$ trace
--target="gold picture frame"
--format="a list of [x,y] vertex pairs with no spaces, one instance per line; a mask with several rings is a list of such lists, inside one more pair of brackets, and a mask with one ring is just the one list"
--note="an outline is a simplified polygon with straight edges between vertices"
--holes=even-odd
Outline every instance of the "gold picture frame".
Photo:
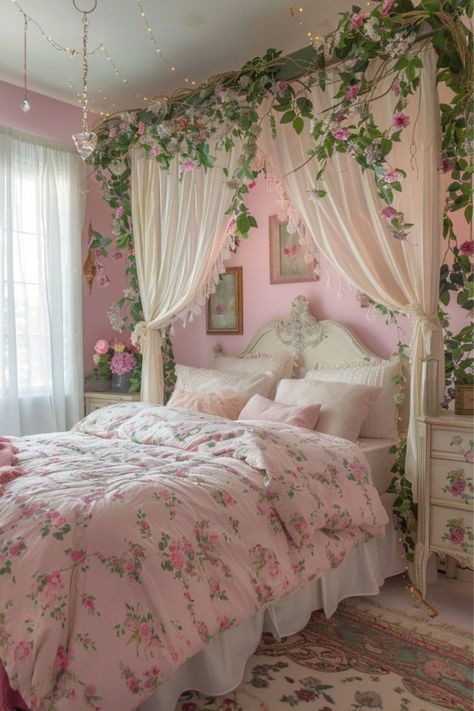
[[455,414],[466,415],[474,415],[474,389],[473,385],[465,384],[455,384]]
[[208,299],[207,306],[207,311],[206,330],[207,334],[216,334],[241,335],[243,332],[243,297],[242,266],[227,268],[220,278],[215,291]]
[[275,214],[269,217],[269,245],[270,267],[270,284],[282,284],[315,281],[319,279],[315,271],[318,263],[314,259],[309,263],[305,261],[304,247],[299,243],[298,234],[289,234],[286,223],[280,222]]

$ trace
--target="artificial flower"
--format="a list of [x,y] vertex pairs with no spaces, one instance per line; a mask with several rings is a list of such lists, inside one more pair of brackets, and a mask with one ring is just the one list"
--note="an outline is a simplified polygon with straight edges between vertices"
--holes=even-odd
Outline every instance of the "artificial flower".
[[399,96],[400,94],[400,84],[398,80],[395,80],[392,84],[391,86],[391,90],[395,96]]
[[158,145],[160,144],[154,144],[151,148],[150,153],[151,157],[156,159],[156,157],[160,154],[161,150],[161,147]]
[[381,13],[384,16],[388,15],[391,11],[393,7],[394,3],[394,0],[384,0],[382,8]]
[[450,172],[453,170],[454,164],[450,159],[446,158],[442,161],[440,168],[441,166],[441,171],[445,174]]
[[287,82],[283,81],[278,81],[277,84],[277,89],[280,94],[284,93],[288,87],[288,86]]
[[186,158],[188,159],[183,160],[181,164],[181,167],[183,171],[188,172],[192,171],[196,166],[196,165],[195,161],[190,158]]
[[410,117],[402,112],[398,112],[393,115],[392,121],[393,125],[398,128],[404,128],[408,126],[410,122]]
[[474,240],[467,240],[460,244],[459,250],[462,255],[469,256],[474,256]]
[[384,181],[389,184],[399,181],[402,177],[402,175],[399,171],[393,170],[386,170],[384,173]]
[[125,344],[121,342],[118,342],[114,344],[113,348],[115,352],[123,352],[125,349]]
[[101,275],[98,279],[98,283],[99,287],[103,288],[107,287],[110,283],[110,279],[105,274],[101,274]]
[[116,219],[120,219],[124,214],[125,212],[125,210],[123,206],[118,206],[115,212],[115,217]]
[[360,29],[364,23],[364,22],[366,18],[365,14],[361,12],[352,15],[351,20],[352,27],[355,29]]
[[354,101],[357,97],[359,93],[359,86],[356,84],[352,84],[348,89],[346,92],[345,97],[348,101]]
[[349,137],[349,132],[347,128],[339,128],[332,132],[333,137],[337,140],[342,140],[347,141]]
[[139,135],[143,135],[145,133],[146,127],[145,123],[142,121],[141,120],[138,124],[137,128],[137,132]]
[[115,127],[113,127],[109,129],[109,138],[113,138],[116,137],[117,133],[117,128]]
[[121,251],[117,251],[113,253],[112,258],[113,259],[116,261],[123,259],[123,254]]
[[116,352],[112,357],[110,361],[110,366],[112,373],[119,375],[131,372],[135,366],[136,360],[134,355],[130,353],[124,352]]
[[94,347],[95,352],[99,354],[103,354],[107,353],[110,348],[110,342],[106,339],[99,339],[96,343]]
[[380,214],[387,219],[391,219],[393,217],[397,214],[397,212],[392,206],[388,206],[381,210]]

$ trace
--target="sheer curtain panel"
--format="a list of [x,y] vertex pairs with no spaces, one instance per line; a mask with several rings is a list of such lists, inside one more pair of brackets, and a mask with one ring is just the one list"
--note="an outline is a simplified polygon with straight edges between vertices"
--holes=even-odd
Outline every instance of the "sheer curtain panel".
[[[232,191],[228,185],[220,165],[207,171],[201,168],[183,172],[178,157],[174,158],[169,170],[163,170],[156,161],[148,157],[137,148],[132,154],[132,214],[138,278],[145,320],[136,327],[134,337],[142,345],[143,363],[141,396],[144,401],[162,403],[164,393],[161,330],[170,323],[175,316],[187,314],[197,298],[196,306],[203,305],[218,278],[219,271],[223,271],[223,254],[229,240],[225,230],[230,218],[225,213],[231,201]],[[238,150],[235,148],[227,154],[222,151],[219,157],[231,175]]]
[[[308,162],[308,150],[312,144],[308,125],[299,137],[291,126],[279,125],[275,142],[268,133],[264,137],[264,149],[281,179],[291,201],[299,211],[306,226],[309,239],[342,274],[347,280],[376,301],[392,309],[407,313],[412,319],[410,415],[407,456],[407,475],[416,483],[416,417],[421,413],[423,385],[421,371],[422,359],[433,355],[439,362],[439,402],[444,385],[444,357],[442,333],[437,313],[442,242],[442,205],[439,187],[440,139],[439,111],[436,88],[436,55],[431,48],[423,52],[420,89],[410,100],[406,111],[411,121],[390,156],[390,163],[406,172],[402,193],[395,193],[394,208],[404,212],[406,221],[414,225],[407,241],[399,241],[390,234],[387,221],[381,214],[384,204],[377,195],[372,172],[363,173],[355,160],[347,154],[335,153],[328,164],[323,187],[328,194],[317,202],[310,199],[318,169],[315,159]],[[391,76],[378,93],[383,96],[374,103],[374,113],[379,126],[388,127],[392,122],[396,98],[390,90]],[[316,111],[324,111],[338,87],[328,82],[327,94],[315,86],[312,90],[312,99]]]
[[82,357],[81,261],[81,237],[83,212],[81,185],[81,161],[71,147],[0,127],[0,435],[20,435],[68,429],[82,414],[83,390]]

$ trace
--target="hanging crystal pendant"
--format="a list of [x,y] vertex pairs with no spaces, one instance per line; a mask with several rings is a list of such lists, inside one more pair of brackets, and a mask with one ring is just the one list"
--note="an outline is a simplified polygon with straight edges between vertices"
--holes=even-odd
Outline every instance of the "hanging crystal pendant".
[[20,102],[20,107],[22,111],[26,113],[30,111],[31,107],[26,97]]
[[20,107],[23,112],[26,113],[30,111],[31,107],[27,97],[28,95],[28,90],[27,86],[28,80],[28,56],[27,52],[28,26],[28,20],[26,15],[24,15],[24,40],[23,69],[24,91],[24,99],[20,103]]
[[84,161],[92,154],[96,147],[97,143],[97,135],[93,132],[87,131],[72,135],[76,149],[79,154]]

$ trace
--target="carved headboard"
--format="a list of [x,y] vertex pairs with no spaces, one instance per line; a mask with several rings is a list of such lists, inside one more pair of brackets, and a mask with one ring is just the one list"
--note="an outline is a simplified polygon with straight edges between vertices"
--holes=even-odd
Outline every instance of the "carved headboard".
[[[301,295],[293,299],[290,316],[286,319],[275,319],[264,324],[258,331],[240,355],[247,356],[260,353],[293,352],[296,358],[296,376],[301,376],[309,369],[319,367],[323,368],[387,363],[387,361],[370,351],[349,328],[336,321],[330,320],[319,321],[311,315],[307,298]],[[216,346],[213,351],[216,355],[223,352],[221,346]]]

